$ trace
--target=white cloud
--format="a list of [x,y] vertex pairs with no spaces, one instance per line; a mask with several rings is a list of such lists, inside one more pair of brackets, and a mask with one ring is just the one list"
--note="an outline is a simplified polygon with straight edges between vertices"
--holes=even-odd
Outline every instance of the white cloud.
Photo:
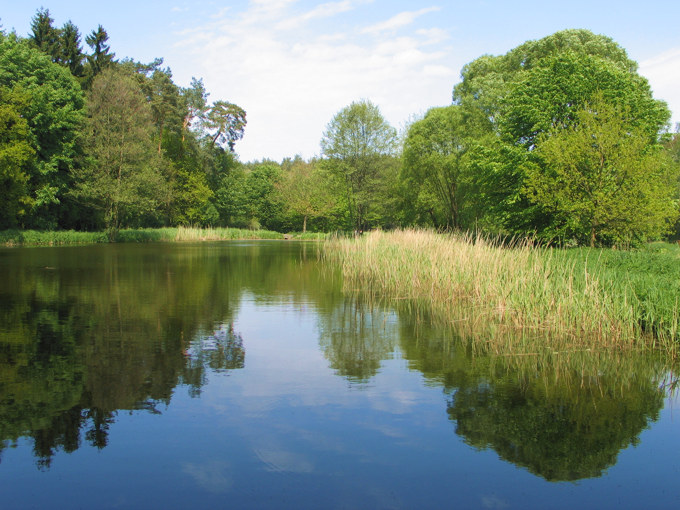
[[280,22],[275,27],[279,29],[294,29],[313,19],[325,18],[346,12],[354,8],[350,1],[346,0],[345,1],[324,3],[305,13],[295,17],[291,17]]
[[641,62],[639,66],[639,73],[647,78],[652,89],[655,98],[666,101],[673,115],[672,123],[680,123],[680,85],[680,48],[673,48],[654,57]]
[[[223,99],[236,103],[246,109],[248,122],[244,137],[235,148],[244,161],[264,158],[279,159],[297,154],[307,158],[319,153],[319,141],[326,125],[337,111],[355,100],[365,98],[377,104],[389,122],[397,126],[413,113],[448,102],[461,65],[451,65],[449,50],[441,45],[449,34],[438,26],[400,31],[400,35],[370,27],[370,38],[364,35],[362,2],[339,1],[323,4],[302,14],[293,10],[291,0],[260,1],[250,3],[247,10],[240,12],[230,11],[227,16],[180,34],[176,48],[186,54],[186,71],[173,64],[175,76],[202,76],[212,100]],[[419,16],[435,9],[430,8],[393,16],[390,26],[405,26]],[[334,23],[336,15],[350,11],[357,24],[348,26]],[[282,27],[305,27],[299,30],[282,30]]]
[[386,31],[392,31],[403,27],[413,23],[418,17],[430,12],[438,11],[439,7],[427,7],[429,8],[424,8],[417,11],[407,11],[397,14],[385,21],[367,27],[362,30],[363,33],[367,33],[374,34]]

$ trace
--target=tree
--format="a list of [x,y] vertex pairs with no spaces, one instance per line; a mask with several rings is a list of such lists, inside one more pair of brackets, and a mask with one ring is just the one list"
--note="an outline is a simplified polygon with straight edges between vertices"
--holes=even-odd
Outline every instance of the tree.
[[120,228],[134,216],[153,213],[168,199],[169,189],[160,169],[162,162],[154,148],[152,139],[153,127],[151,109],[135,78],[122,69],[111,68],[103,71],[95,78],[88,100],[88,115],[86,129],[86,146],[93,161],[79,172],[79,181],[73,195],[102,211],[105,225],[111,239],[115,239]]
[[588,241],[591,247],[598,243],[659,237],[678,217],[674,185],[678,176],[676,169],[662,149],[661,144],[650,144],[648,134],[643,127],[631,125],[630,110],[612,105],[598,93],[593,101],[574,113],[573,123],[566,128],[556,127],[538,137],[535,151],[537,162],[527,166],[526,192],[531,200],[546,208],[554,215],[553,228],[556,234]]
[[547,133],[554,134],[573,125],[576,111],[580,110],[599,93],[610,103],[629,110],[628,121],[630,127],[644,131],[649,144],[655,144],[660,131],[664,129],[670,115],[665,103],[653,99],[648,82],[637,73],[637,64],[628,58],[624,49],[609,38],[583,30],[566,30],[536,41],[530,41],[499,57],[484,56],[463,68],[463,82],[454,88],[454,101],[461,106],[479,111],[488,120],[486,141],[471,154],[472,164],[482,196],[487,198],[486,208],[506,232],[522,235],[531,234],[545,240],[553,239],[561,221],[540,203],[529,198],[526,169],[540,165],[535,152],[537,141]]
[[302,233],[306,232],[308,220],[328,214],[335,206],[335,201],[327,182],[316,161],[306,162],[297,158],[283,174],[281,180],[275,185],[286,210],[291,213],[302,217]]
[[32,46],[28,41],[21,40],[12,34],[8,36],[0,35],[0,87],[21,91],[29,98],[21,105],[21,117],[26,120],[29,132],[27,139],[35,153],[30,165],[25,170],[28,176],[27,186],[28,196],[21,222],[23,226],[29,228],[56,228],[68,209],[63,201],[67,198],[65,193],[72,184],[72,175],[79,153],[79,137],[83,115],[84,100],[80,87],[73,76],[64,68],[52,62],[51,58]]
[[109,38],[105,29],[100,24],[97,29],[92,31],[86,38],[86,43],[92,50],[92,54],[87,56],[88,68],[88,83],[90,84],[95,77],[114,62],[115,54],[110,52],[110,46],[106,44]]
[[343,184],[350,225],[357,230],[362,230],[377,222],[377,218],[370,216],[377,207],[380,188],[384,185],[383,173],[388,165],[388,160],[396,155],[397,132],[384,118],[377,107],[366,99],[358,102],[354,102],[337,113],[328,125],[321,141],[321,149],[327,160],[328,168]]
[[64,25],[60,33],[60,62],[70,70],[71,74],[79,78],[83,76],[84,72],[83,61],[85,57],[82,51],[80,33],[77,27],[69,20]]
[[157,149],[159,154],[161,153],[164,131],[174,119],[178,130],[180,120],[183,116],[180,112],[180,90],[172,81],[172,75],[170,69],[159,69],[154,71],[150,78],[144,81],[143,88],[150,104],[154,123],[157,127],[158,133],[158,138]]
[[430,109],[422,120],[416,121],[410,126],[404,146],[402,179],[407,180],[417,197],[418,206],[428,213],[434,225],[458,229],[471,227],[474,216],[473,198],[471,192],[472,177],[468,152],[478,142],[481,131],[479,117],[474,110],[467,110],[458,104],[452,106]]
[[276,192],[276,184],[280,181],[281,171],[277,164],[269,162],[255,165],[246,175],[244,191],[245,191],[245,206],[249,229],[262,227],[271,230],[279,230],[282,210],[282,203]]
[[207,100],[208,94],[205,89],[202,79],[197,79],[193,76],[190,87],[181,89],[181,96],[185,105],[185,114],[183,119],[182,132],[182,139],[184,142],[186,133],[194,124],[195,119],[200,123],[205,121],[207,109]]
[[218,144],[219,145],[226,144],[232,153],[234,150],[235,142],[242,138],[246,124],[246,112],[241,108],[235,104],[220,100],[215,102],[211,107],[207,113],[205,123],[206,127],[215,131],[211,135],[212,145]]
[[25,207],[30,201],[27,184],[29,179],[28,171],[35,155],[35,151],[31,146],[28,138],[29,134],[28,121],[22,117],[22,113],[28,100],[28,95],[22,94],[18,89],[12,90],[0,86],[0,229],[16,227],[19,217],[26,213]]
[[31,33],[30,40],[37,48],[51,57],[53,62],[60,62],[61,58],[60,37],[59,30],[53,27],[53,20],[48,9],[41,8],[36,13],[31,22]]

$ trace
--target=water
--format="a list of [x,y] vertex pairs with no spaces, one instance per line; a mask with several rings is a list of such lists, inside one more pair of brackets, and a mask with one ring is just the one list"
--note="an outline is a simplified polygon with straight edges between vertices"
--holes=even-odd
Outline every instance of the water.
[[190,508],[677,508],[680,442],[678,401],[664,384],[671,379],[662,363],[639,356],[594,362],[583,357],[550,368],[534,360],[487,357],[469,352],[450,332],[439,330],[401,308],[366,303],[358,294],[343,292],[338,273],[319,265],[315,244],[272,242],[205,243],[2,249],[0,255],[0,508]]

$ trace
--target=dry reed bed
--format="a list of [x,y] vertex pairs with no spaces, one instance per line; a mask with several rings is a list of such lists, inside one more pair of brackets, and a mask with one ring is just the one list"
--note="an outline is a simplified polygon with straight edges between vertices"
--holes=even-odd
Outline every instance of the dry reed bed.
[[[372,232],[358,239],[336,239],[326,244],[326,257],[341,263],[346,290],[358,290],[384,298],[405,300],[427,307],[428,315],[456,327],[460,336],[478,338],[494,351],[532,354],[546,348],[554,353],[603,348],[628,350],[652,345],[659,348],[659,342],[643,332],[639,319],[641,314],[639,301],[625,284],[612,285],[611,281],[594,274],[587,263],[555,254],[554,250],[522,246],[507,248],[479,237],[439,234],[427,231],[405,230],[388,233]],[[661,347],[674,355],[676,342],[665,334]]]

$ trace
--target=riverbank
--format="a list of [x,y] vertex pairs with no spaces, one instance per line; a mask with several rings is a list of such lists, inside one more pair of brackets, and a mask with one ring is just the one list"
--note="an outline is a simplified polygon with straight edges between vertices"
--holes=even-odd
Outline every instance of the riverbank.
[[[286,239],[321,240],[326,238],[327,234],[311,233],[297,233],[285,234],[264,230],[254,230],[231,228],[204,228],[184,227],[180,226],[154,229],[122,229],[118,234],[116,242],[174,242],[231,240],[246,239]],[[0,231],[0,246],[50,246],[106,243],[110,242],[106,232],[54,231],[14,230]]]
[[680,248],[660,242],[643,251],[625,251],[589,249],[571,249],[565,250],[525,246],[506,248],[481,238],[408,230],[388,233],[373,232],[356,239],[336,239],[326,244],[326,257],[341,264],[346,290],[359,290],[377,299],[406,303],[435,321],[453,326],[461,336],[470,338],[496,353],[521,353],[530,354],[546,351],[660,349],[675,357],[679,351]]

